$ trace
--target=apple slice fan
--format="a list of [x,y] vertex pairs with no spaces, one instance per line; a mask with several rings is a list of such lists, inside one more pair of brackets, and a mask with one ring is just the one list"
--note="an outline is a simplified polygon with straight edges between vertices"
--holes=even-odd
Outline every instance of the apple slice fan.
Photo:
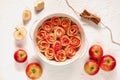
[[108,31],[109,29],[110,34],[110,38],[112,42],[113,43],[119,46],[120,46],[120,43],[117,42],[113,40],[112,32],[111,29],[102,22],[100,17],[97,16],[86,10],[85,10],[81,13],[80,13],[73,8],[69,3],[68,0],[65,0],[66,3],[68,7],[72,9],[76,16],[80,17],[81,15],[81,18],[85,19],[94,23],[97,25],[100,24],[104,26],[102,27],[105,27]]

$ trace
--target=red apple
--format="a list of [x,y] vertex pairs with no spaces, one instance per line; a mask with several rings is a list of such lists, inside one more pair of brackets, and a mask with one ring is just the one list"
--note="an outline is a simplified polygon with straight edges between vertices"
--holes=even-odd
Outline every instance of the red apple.
[[90,59],[91,58],[96,60],[100,60],[102,58],[103,54],[103,50],[101,46],[96,44],[94,45],[92,45],[89,50]]
[[42,69],[41,65],[35,62],[31,62],[33,63],[29,63],[26,68],[26,74],[30,79],[35,80],[33,79],[38,79],[42,74]]
[[22,63],[26,61],[27,59],[27,52],[26,51],[22,49],[17,49],[19,50],[15,51],[14,56],[15,61],[18,61],[16,62]]
[[116,64],[116,61],[114,57],[110,55],[104,55],[101,60],[100,62],[100,66],[102,70],[107,71],[111,71],[115,68]]
[[99,69],[99,63],[95,60],[89,59],[91,60],[89,60],[85,63],[84,68],[85,72],[90,75],[96,75],[94,74],[98,73]]

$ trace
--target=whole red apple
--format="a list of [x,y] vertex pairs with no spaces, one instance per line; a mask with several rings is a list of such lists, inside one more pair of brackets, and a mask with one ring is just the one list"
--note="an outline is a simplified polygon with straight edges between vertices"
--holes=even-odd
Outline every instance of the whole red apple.
[[94,74],[98,73],[99,69],[99,63],[95,60],[89,59],[91,60],[89,60],[85,63],[84,68],[85,72],[90,75],[96,75]]
[[15,51],[14,56],[15,61],[18,61],[16,62],[22,63],[26,61],[27,59],[27,52],[26,51],[22,49],[17,49],[19,50]]
[[34,80],[39,78],[42,74],[42,69],[41,65],[35,62],[31,62],[33,63],[29,63],[26,68],[26,74],[30,79]]
[[100,66],[102,70],[107,71],[111,71],[115,68],[116,64],[116,61],[114,57],[110,55],[104,55],[101,60],[100,62]]
[[103,50],[101,46],[96,44],[94,45],[92,45],[89,50],[90,59],[91,58],[96,60],[100,60],[102,58],[103,54]]

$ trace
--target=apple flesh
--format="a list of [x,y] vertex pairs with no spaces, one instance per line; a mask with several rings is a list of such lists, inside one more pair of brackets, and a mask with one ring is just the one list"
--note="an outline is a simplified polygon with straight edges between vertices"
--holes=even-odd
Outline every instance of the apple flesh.
[[15,28],[14,36],[16,40],[23,40],[26,35],[26,30],[23,26],[21,27]]
[[25,23],[29,21],[31,18],[31,11],[29,10],[24,10],[23,13],[22,17],[23,19],[24,24]]
[[116,61],[114,57],[110,55],[104,55],[101,60],[100,62],[100,66],[102,70],[107,71],[111,71],[115,68],[116,64]]
[[84,68],[85,72],[90,75],[96,75],[94,74],[98,73],[99,69],[99,63],[95,60],[89,59],[91,60],[89,60],[85,63]]
[[36,12],[38,12],[42,10],[43,8],[44,10],[44,1],[42,0],[40,0],[36,2],[34,6]]
[[100,60],[102,58],[103,54],[103,50],[101,46],[96,44],[94,45],[92,45],[89,50],[90,59],[91,58],[96,60]]
[[33,79],[38,79],[42,74],[42,69],[41,65],[35,62],[31,62],[33,63],[29,63],[26,68],[26,74],[30,79],[35,80]]
[[18,63],[22,63],[26,61],[27,59],[27,52],[24,50],[22,49],[18,49],[20,50],[15,51],[14,56],[15,61],[20,62]]

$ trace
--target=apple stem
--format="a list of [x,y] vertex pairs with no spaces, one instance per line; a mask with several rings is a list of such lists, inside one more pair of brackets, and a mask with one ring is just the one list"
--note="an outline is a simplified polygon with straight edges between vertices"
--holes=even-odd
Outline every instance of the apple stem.
[[19,35],[23,35],[22,34],[19,30],[19,28],[15,28],[16,31],[19,31]]
[[15,28],[16,31],[18,31],[18,28]]

